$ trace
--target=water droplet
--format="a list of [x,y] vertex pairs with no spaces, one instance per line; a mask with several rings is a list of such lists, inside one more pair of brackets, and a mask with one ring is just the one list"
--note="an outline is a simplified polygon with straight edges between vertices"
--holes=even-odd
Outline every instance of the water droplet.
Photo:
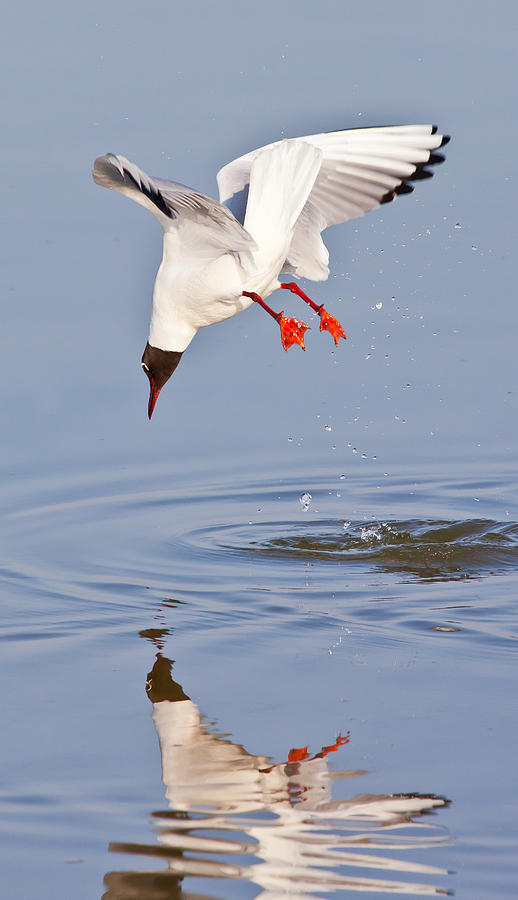
[[288,442],[292,442],[293,441],[293,437],[288,437]]
[[353,447],[352,450],[353,453],[356,454],[357,454],[358,451],[356,447]]
[[382,301],[380,301],[375,304],[376,308],[376,309],[380,310],[381,309],[383,305]]
[[471,249],[474,251],[477,251],[478,249],[479,248],[475,245],[472,245]]
[[303,511],[308,511],[312,500],[312,496],[309,492],[305,491],[301,493],[299,500]]
[[376,454],[375,456],[374,454],[372,457],[372,460],[376,460],[377,458]]
[[346,474],[342,474],[339,476],[340,480],[344,480],[346,476],[344,475]]
[[332,430],[332,426],[328,425],[330,424],[325,424],[324,426],[324,430],[328,431],[326,432],[331,432]]
[[454,228],[458,230],[459,228],[460,230],[462,226],[461,225],[458,221],[456,224],[455,222]]
[[345,521],[344,520],[343,527],[345,531],[349,526],[351,522]]
[[363,452],[361,455],[362,460],[363,459],[367,459],[367,454]]

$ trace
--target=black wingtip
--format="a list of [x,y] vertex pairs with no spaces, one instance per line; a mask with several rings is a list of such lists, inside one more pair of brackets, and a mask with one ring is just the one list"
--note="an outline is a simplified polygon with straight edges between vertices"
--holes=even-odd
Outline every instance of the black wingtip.
[[442,163],[445,161],[445,157],[441,154],[435,153],[431,153],[428,162],[427,161],[426,165],[437,165]]
[[409,181],[413,181],[424,180],[433,177],[433,172],[425,168],[418,168],[414,174],[410,177]]
[[397,187],[394,192],[395,195],[399,195],[413,193],[414,187],[406,182],[404,182]]
[[412,193],[414,189],[412,185],[411,185],[406,182],[404,182],[393,190],[386,193],[382,198],[380,202],[380,205],[388,203],[394,200],[396,196],[404,194]]
[[[445,146],[449,143],[451,139],[451,135],[443,135],[442,138],[441,144],[439,145],[440,147]],[[438,130],[438,126],[433,124],[432,129],[432,134],[436,134]]]

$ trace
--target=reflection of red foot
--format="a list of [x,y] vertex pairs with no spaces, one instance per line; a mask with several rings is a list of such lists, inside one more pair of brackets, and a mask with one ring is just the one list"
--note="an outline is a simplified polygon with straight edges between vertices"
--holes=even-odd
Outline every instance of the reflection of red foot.
[[346,334],[343,328],[336,318],[327,313],[323,305],[319,309],[320,320],[321,318],[320,327],[320,331],[326,330],[330,332],[335,342],[335,345],[337,345],[340,337],[346,340]]
[[349,743],[350,741],[350,731],[344,736],[338,735],[335,743],[332,745],[326,747],[322,747],[321,752],[315,755],[317,757],[323,757],[327,755],[332,752],[336,752],[339,748],[339,747]]
[[310,756],[307,746],[300,748],[293,748],[289,751],[288,758],[288,762],[291,763],[299,762],[310,759],[312,760],[322,758],[326,756],[330,753],[335,752],[342,746],[347,745],[350,741],[350,731],[344,736],[338,734],[335,743],[332,745],[322,747],[320,752],[311,757]]
[[294,318],[286,317],[280,312],[278,320],[281,332],[281,342],[286,351],[292,344],[298,344],[305,350],[304,337],[304,333],[310,327],[303,322]]
[[294,748],[289,751],[288,758],[288,762],[292,763],[304,760],[309,758],[309,754],[307,750],[307,746],[298,749]]

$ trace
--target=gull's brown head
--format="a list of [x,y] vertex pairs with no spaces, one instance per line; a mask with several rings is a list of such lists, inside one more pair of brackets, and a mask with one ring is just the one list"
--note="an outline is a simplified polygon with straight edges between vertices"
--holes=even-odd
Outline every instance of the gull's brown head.
[[150,386],[150,392],[148,406],[148,417],[151,418],[158,396],[162,388],[171,376],[179,364],[183,352],[173,351],[167,351],[154,347],[147,343],[142,359],[142,367],[149,380]]

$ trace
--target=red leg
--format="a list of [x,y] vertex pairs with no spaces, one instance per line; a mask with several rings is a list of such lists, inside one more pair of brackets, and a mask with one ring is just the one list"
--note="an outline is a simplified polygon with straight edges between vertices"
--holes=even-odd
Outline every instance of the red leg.
[[296,294],[309,304],[313,310],[319,314],[321,320],[320,325],[320,331],[328,330],[331,334],[337,346],[340,337],[346,340],[346,334],[343,328],[336,318],[327,313],[323,305],[319,306],[307,296],[295,282],[289,283],[280,283],[281,289],[287,289]]
[[300,320],[284,316],[282,311],[278,313],[271,309],[257,293],[253,292],[243,291],[242,295],[250,298],[261,305],[265,311],[277,321],[280,327],[282,344],[285,350],[295,343],[305,349],[304,340],[304,332],[310,327]]

